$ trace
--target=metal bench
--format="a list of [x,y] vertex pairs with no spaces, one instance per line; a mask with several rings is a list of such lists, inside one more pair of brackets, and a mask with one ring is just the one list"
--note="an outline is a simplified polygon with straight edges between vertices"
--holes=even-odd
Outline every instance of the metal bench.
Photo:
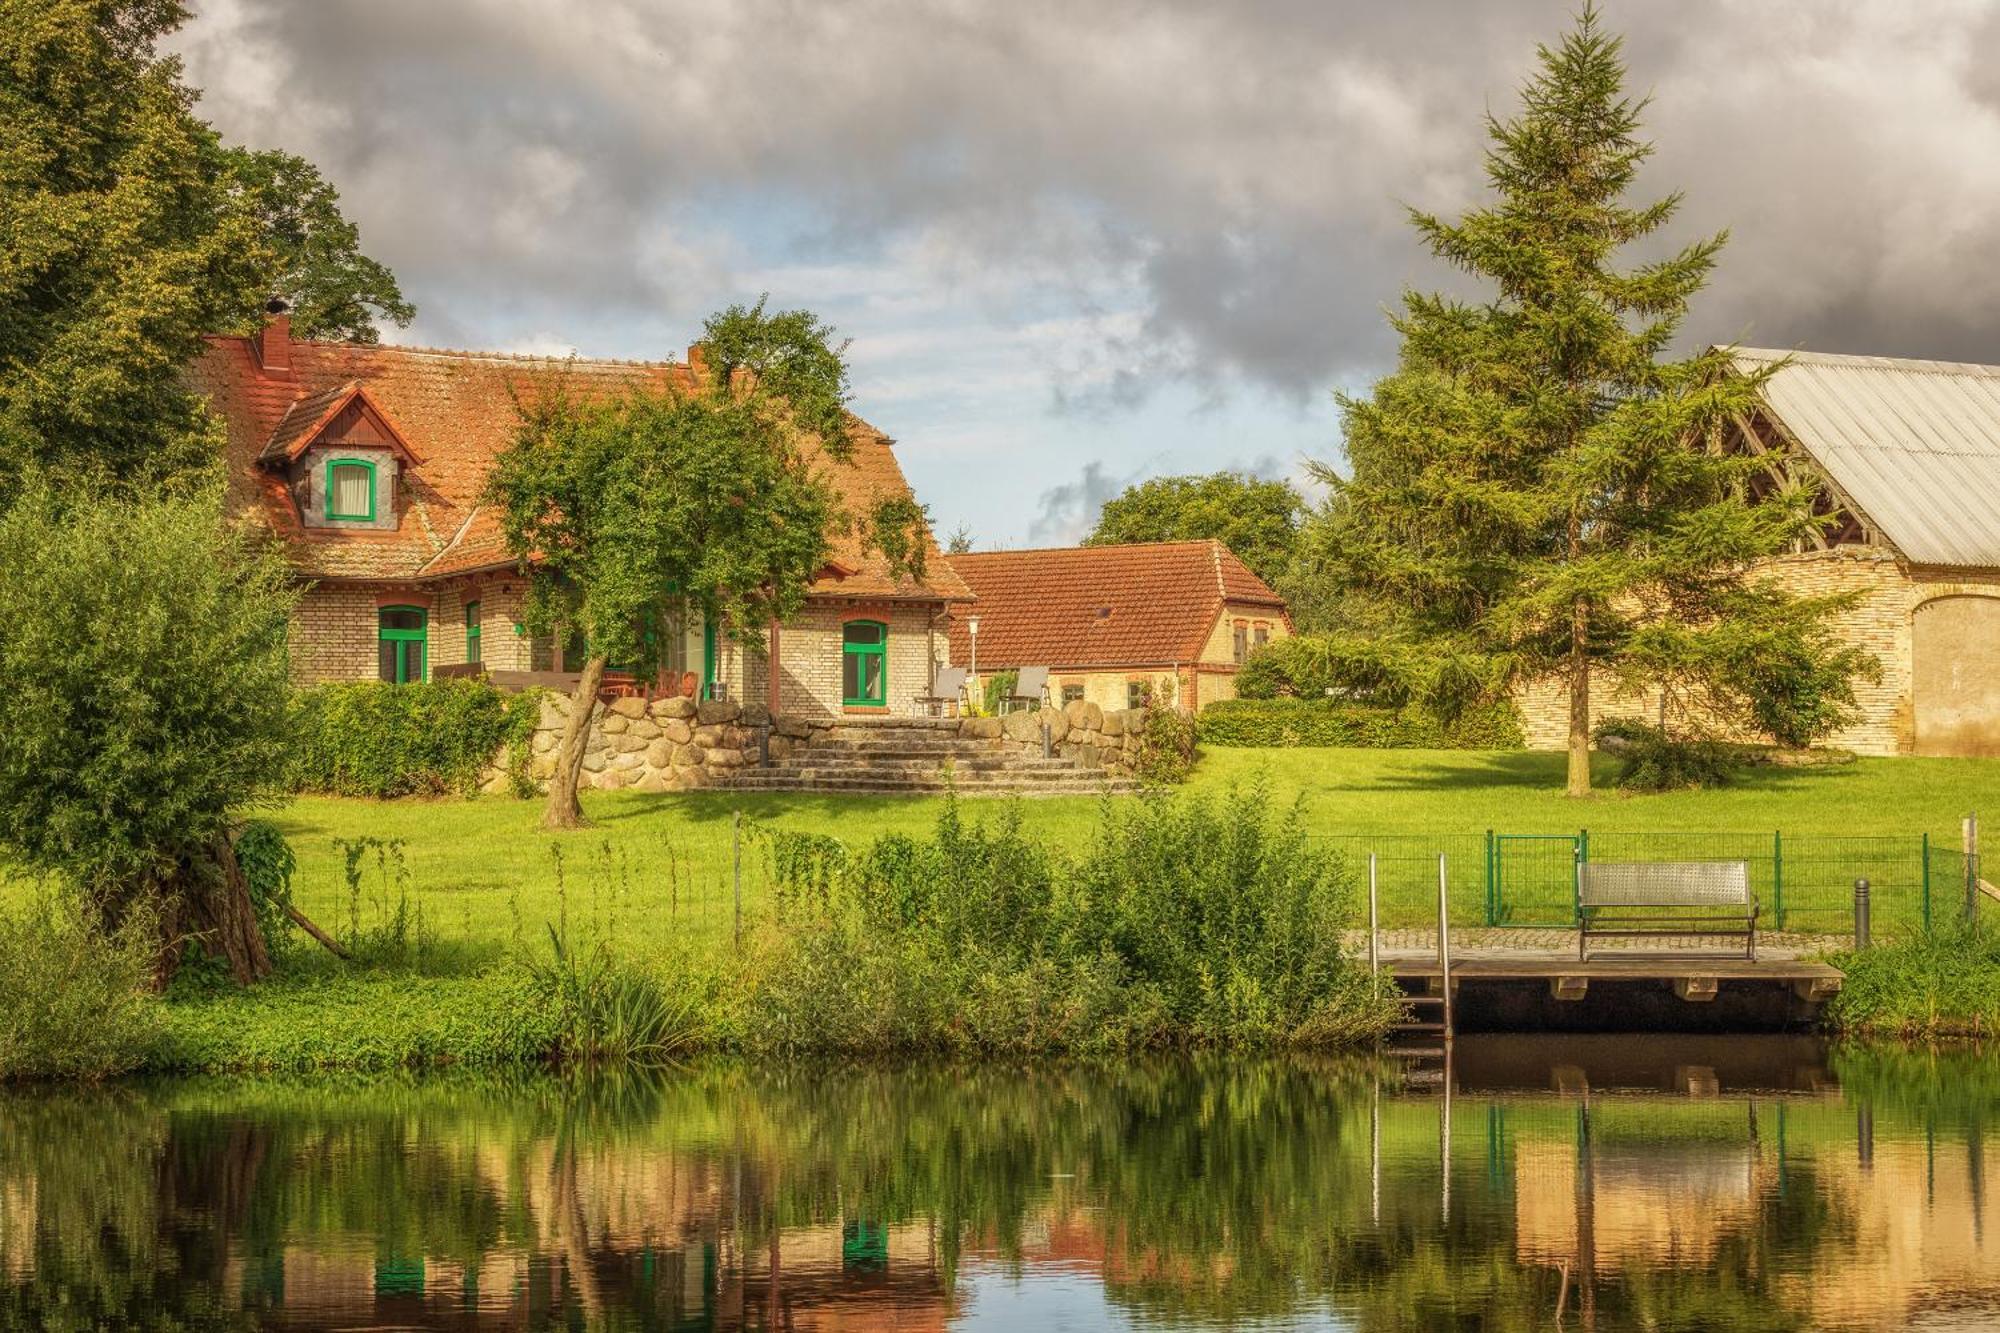
[[1576,883],[1579,932],[1579,961],[1588,961],[1590,938],[1689,935],[1743,938],[1743,957],[1755,960],[1755,933],[1758,908],[1751,889],[1746,860],[1672,862],[1579,862]]

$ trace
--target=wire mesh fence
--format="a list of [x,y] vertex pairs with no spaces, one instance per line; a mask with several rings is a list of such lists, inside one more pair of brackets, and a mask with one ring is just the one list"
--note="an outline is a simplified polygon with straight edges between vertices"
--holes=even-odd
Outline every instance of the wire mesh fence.
[[1741,861],[1746,863],[1762,929],[1839,936],[1853,932],[1856,880],[1869,880],[1873,934],[1878,938],[1907,936],[1958,920],[1977,905],[1978,858],[1927,834],[1886,836],[1756,832],[1579,831],[1575,833],[1333,834],[1321,838],[1344,856],[1358,884],[1364,882],[1369,856],[1374,855],[1382,927],[1389,929],[1434,927],[1437,915],[1438,857],[1444,855],[1450,916],[1454,927],[1567,928],[1576,923],[1576,873],[1579,862]]

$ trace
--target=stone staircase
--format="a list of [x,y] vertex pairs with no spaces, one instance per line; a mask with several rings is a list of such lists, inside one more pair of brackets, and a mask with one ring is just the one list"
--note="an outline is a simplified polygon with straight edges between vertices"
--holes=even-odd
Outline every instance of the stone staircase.
[[771,764],[737,770],[727,783],[731,790],[867,794],[936,794],[952,789],[963,795],[1082,795],[1135,790],[1138,784],[1131,778],[1085,763],[1081,757],[1041,757],[1038,751],[1007,742],[994,727],[992,735],[967,735],[956,718],[858,718],[814,728],[809,739],[774,737]]

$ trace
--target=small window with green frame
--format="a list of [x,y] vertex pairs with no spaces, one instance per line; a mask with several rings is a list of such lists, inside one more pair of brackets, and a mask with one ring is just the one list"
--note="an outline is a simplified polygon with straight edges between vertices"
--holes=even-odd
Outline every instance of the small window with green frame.
[[422,608],[407,606],[380,607],[378,614],[379,674],[382,681],[398,684],[421,682],[426,678],[427,614]]
[[883,706],[886,702],[886,648],[887,626],[881,622],[858,620],[847,622],[843,627],[843,661],[842,682],[843,704],[849,706]]
[[326,461],[324,477],[324,518],[330,522],[372,522],[376,516],[376,464],[371,460],[356,458],[333,458]]
[[465,629],[465,662],[469,664],[479,664],[482,660],[482,650],[481,605],[479,600],[475,599],[465,603],[464,611]]

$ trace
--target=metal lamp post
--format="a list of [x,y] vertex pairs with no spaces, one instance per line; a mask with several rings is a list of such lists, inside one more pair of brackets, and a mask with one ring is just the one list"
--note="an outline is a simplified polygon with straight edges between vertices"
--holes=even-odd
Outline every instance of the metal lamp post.
[[969,673],[971,682],[972,698],[977,699],[982,697],[979,692],[979,677],[977,667],[977,638],[979,630],[979,616],[968,616],[968,630],[970,638]]

